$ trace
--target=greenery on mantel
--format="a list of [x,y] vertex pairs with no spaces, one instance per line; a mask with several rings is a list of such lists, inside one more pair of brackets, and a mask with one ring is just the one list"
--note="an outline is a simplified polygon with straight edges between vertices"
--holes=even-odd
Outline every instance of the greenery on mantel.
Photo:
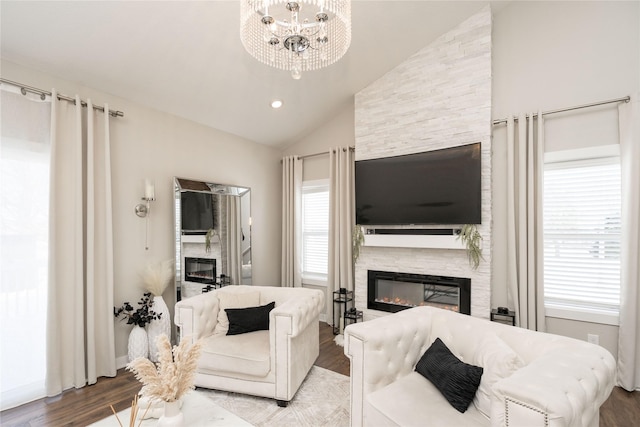
[[[480,261],[484,259],[482,255],[481,243],[482,237],[475,224],[464,224],[461,228],[457,236],[465,245],[470,265],[474,270],[478,268]],[[353,227],[352,238],[352,252],[354,265],[359,258],[361,246],[364,244],[364,230],[362,226],[357,224]]]
[[352,249],[353,263],[355,264],[360,254],[360,249],[364,242],[364,234],[363,227],[357,224],[353,227],[352,236],[352,245],[353,243]]
[[217,231],[215,229],[211,228],[210,228],[205,235],[205,252],[208,253],[211,251],[211,240],[213,236],[217,235]]
[[461,227],[457,239],[459,239],[465,244],[470,265],[471,265],[474,270],[478,268],[481,260],[484,260],[480,246],[482,238],[475,224],[466,224]]

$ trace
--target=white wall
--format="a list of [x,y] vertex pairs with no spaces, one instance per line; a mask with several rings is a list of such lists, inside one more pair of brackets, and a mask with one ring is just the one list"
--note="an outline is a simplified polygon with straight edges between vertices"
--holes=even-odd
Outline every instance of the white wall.
[[[52,76],[43,74],[3,60],[1,77],[46,90],[54,87],[61,93],[68,95],[78,94],[84,99],[90,98],[96,104],[108,102],[111,109],[124,110],[125,117],[111,120],[115,285],[115,304],[125,301],[136,302],[143,294],[139,274],[147,263],[174,258],[173,204],[173,176],[251,187],[253,271],[254,285],[280,285],[280,202],[281,198],[280,177],[280,151],[119,98]],[[156,201],[152,202],[149,220],[149,251],[144,250],[145,222],[134,214],[134,207],[143,195],[145,178],[154,180],[156,189]],[[116,356],[121,357],[127,354],[127,338],[130,327],[118,321],[116,325]],[[164,295],[167,304],[173,312],[174,301],[173,288],[168,288]]]
[[[521,112],[546,111],[635,94],[640,88],[640,2],[514,2],[494,15],[493,42],[493,119],[499,119]],[[566,113],[545,118],[546,152],[617,142],[617,115],[614,106]],[[504,126],[495,126],[493,137],[493,199],[494,237],[492,298],[493,306],[507,305],[506,265],[502,262],[506,257],[506,135]],[[547,318],[547,331],[586,340],[588,332],[598,334],[602,345],[615,355],[617,354],[617,327],[557,319]]]

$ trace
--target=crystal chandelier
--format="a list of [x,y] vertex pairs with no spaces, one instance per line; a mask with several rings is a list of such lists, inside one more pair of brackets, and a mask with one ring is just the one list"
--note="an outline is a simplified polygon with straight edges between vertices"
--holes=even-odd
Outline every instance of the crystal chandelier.
[[314,70],[333,64],[345,54],[351,42],[351,9],[350,0],[309,0],[296,2],[277,0],[241,0],[241,39],[244,46],[251,55],[261,62],[276,68],[291,71],[293,79],[299,79],[303,71]]

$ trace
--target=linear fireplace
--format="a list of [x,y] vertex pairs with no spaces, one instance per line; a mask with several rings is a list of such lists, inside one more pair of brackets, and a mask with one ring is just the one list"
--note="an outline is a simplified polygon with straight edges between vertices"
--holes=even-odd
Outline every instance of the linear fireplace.
[[470,314],[470,291],[471,279],[465,278],[391,272],[368,270],[368,279],[367,308],[387,312],[396,312],[413,307],[428,305],[459,312],[465,314]]
[[185,281],[207,284],[214,284],[216,280],[216,259],[202,258],[197,258],[185,257]]

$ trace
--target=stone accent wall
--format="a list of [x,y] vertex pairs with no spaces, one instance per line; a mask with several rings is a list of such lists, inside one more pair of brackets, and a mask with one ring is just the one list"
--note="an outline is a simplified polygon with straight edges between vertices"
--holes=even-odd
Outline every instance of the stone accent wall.
[[356,160],[360,160],[421,152],[481,141],[482,181],[482,223],[478,228],[483,237],[483,260],[477,270],[470,268],[465,250],[363,247],[355,271],[355,306],[365,311],[365,319],[389,314],[366,309],[367,271],[371,269],[387,271],[467,277],[472,279],[471,312],[473,316],[489,318],[491,295],[491,32],[492,25],[491,10],[487,7],[442,36],[374,83],[357,94],[355,100]]

